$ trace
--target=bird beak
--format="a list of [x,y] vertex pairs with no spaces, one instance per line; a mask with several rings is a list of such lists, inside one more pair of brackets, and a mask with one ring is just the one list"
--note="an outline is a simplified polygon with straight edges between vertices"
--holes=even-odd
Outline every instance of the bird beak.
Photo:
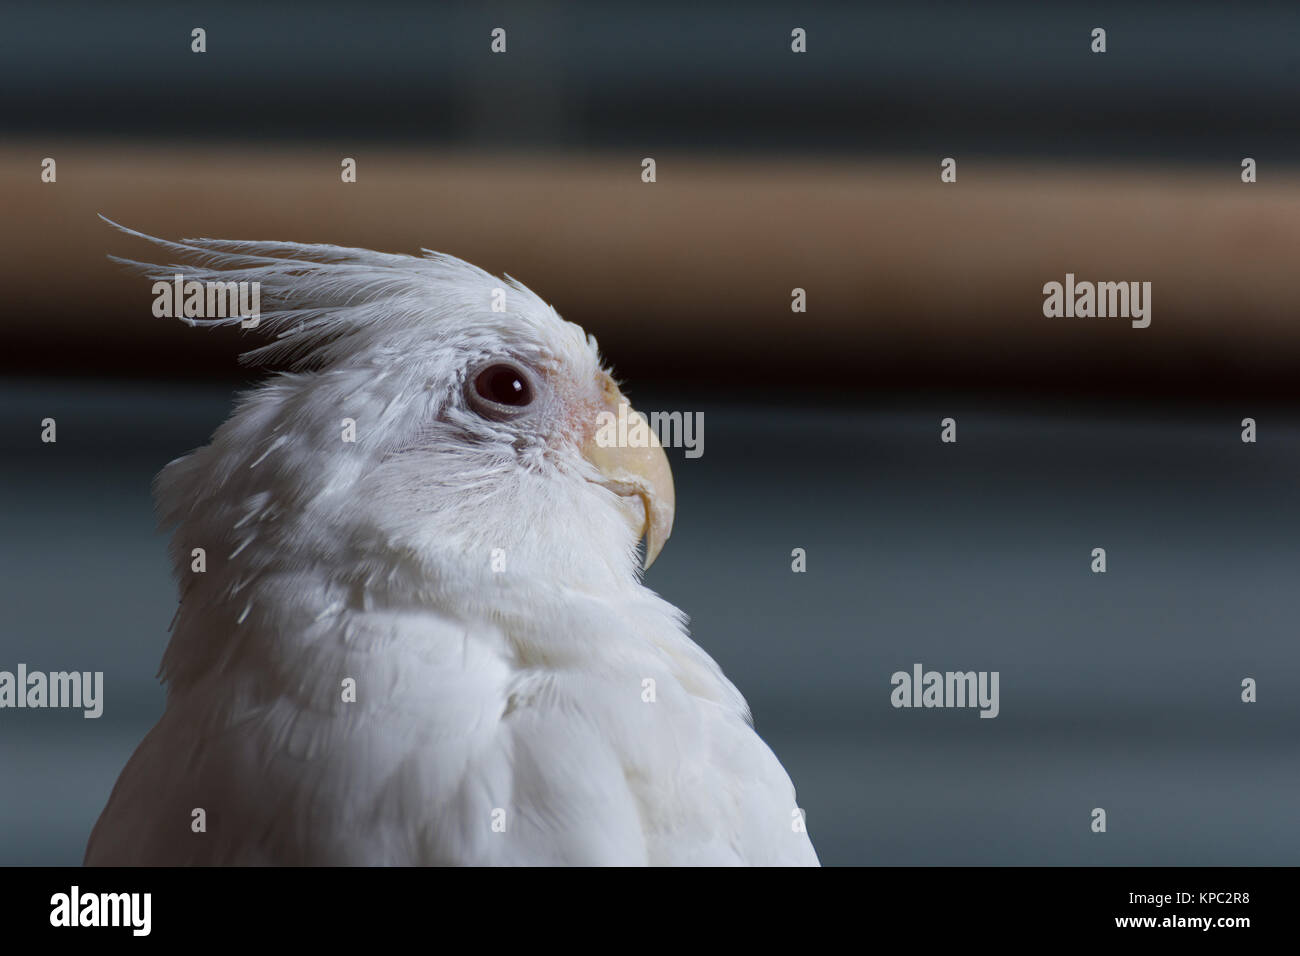
[[641,414],[633,410],[612,381],[607,381],[604,412],[612,414],[614,424],[599,428],[584,446],[583,453],[605,479],[601,485],[626,498],[639,497],[644,511],[643,523],[640,515],[631,518],[633,526],[646,541],[644,568],[651,567],[671,532],[675,510],[675,496],[670,464],[657,436]]

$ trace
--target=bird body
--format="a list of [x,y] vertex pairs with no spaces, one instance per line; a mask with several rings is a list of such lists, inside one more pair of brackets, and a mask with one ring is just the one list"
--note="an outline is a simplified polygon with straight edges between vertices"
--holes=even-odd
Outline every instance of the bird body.
[[[594,341],[527,290],[447,256],[406,257],[329,246],[196,240],[162,245],[192,263],[181,267],[199,279],[260,282],[264,327],[283,335],[259,356],[292,357],[291,368],[246,395],[210,444],[166,466],[154,489],[181,585],[181,603],[161,670],[168,690],[165,713],[129,760],[89,841],[87,864],[457,865],[816,864],[788,775],[752,728],[744,698],[686,632],[683,614],[642,585],[636,544],[644,531],[652,559],[672,521],[671,483],[663,453],[592,447],[596,413],[624,400],[602,365]],[[504,288],[510,308],[494,313],[492,296]]]

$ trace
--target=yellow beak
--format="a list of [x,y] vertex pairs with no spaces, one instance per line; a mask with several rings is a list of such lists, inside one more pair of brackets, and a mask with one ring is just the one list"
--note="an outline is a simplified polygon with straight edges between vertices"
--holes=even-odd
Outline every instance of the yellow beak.
[[657,436],[641,414],[633,410],[610,380],[606,388],[606,411],[613,415],[618,426],[598,429],[583,449],[583,454],[604,477],[603,486],[626,498],[639,498],[641,507],[628,508],[629,522],[646,541],[644,567],[649,568],[662,549],[671,532],[675,510],[675,496],[670,464]]

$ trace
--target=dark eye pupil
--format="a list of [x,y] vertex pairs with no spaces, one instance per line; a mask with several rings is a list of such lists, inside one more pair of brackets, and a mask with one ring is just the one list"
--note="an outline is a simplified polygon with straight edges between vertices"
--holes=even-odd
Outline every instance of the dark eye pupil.
[[508,365],[495,365],[481,372],[475,380],[476,391],[482,398],[501,405],[512,406],[527,406],[532,400],[531,391],[523,375]]

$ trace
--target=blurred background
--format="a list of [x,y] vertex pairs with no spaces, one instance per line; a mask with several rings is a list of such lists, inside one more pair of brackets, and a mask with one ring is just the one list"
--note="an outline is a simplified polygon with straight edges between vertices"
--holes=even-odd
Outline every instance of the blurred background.
[[[105,255],[149,256],[147,244],[112,230],[97,214],[154,235],[328,242],[416,254],[427,246],[515,276],[597,336],[639,409],[705,412],[704,457],[674,457],[679,523],[647,583],[692,615],[694,635],[750,699],[758,728],[791,773],[822,861],[835,864],[1295,864],[1300,665],[1294,630],[1300,422],[1294,294],[1300,239],[1300,9],[1293,4],[756,3],[260,3],[13,4],[0,9],[0,448],[0,668],[104,670],[105,713],[0,711],[0,864],[74,864],[120,769],[164,704],[156,673],[176,599],[149,501],[149,480],[166,462],[207,441],[239,390],[264,377],[237,361],[256,333],[196,330],[152,315],[149,282],[122,273]],[[999,670],[1002,714],[890,708],[890,675],[918,661],[930,670]],[[1082,279],[1152,282],[1152,321],[1044,317],[1042,285],[1070,272]],[[1089,573],[1092,548],[1108,549],[1108,573]],[[1259,703],[1240,702],[1242,678],[1259,680]],[[42,418],[57,418],[58,444],[40,443]],[[958,420],[958,443],[939,443],[943,417]],[[1108,833],[1090,833],[1091,808],[1107,809]],[[807,573],[790,572],[794,547],[808,550]],[[957,159],[957,182],[940,182],[942,158]],[[1246,416],[1258,420],[1258,443],[1239,440]],[[493,28],[506,29],[507,53],[490,53]],[[1257,160],[1258,183],[1241,182],[1243,158]],[[1094,27],[1107,30],[1107,53],[1090,52]],[[791,53],[793,28],[807,30],[807,53]],[[207,53],[190,52],[193,28],[206,30]],[[357,182],[340,182],[343,158],[356,159]],[[807,290],[807,312],[791,312],[793,288]],[[640,181],[645,157],[656,159],[657,182]],[[57,181],[41,182],[44,158],[56,159]]]

